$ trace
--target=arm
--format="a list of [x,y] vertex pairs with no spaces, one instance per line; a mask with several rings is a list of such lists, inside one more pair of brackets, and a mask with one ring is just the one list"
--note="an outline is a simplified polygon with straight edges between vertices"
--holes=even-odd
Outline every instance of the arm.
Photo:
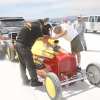
[[52,35],[52,27],[50,23],[48,23],[49,31],[49,35],[51,32],[51,37]]
[[50,28],[49,33],[51,32],[51,37],[52,35],[52,28]]
[[75,22],[76,24],[76,20],[73,24],[73,25],[74,30],[76,26]]
[[40,37],[43,42],[49,46],[53,47],[51,48],[55,47],[55,45],[51,45],[45,37],[43,37],[43,35],[39,26],[37,26],[36,28],[35,26],[36,32],[36,34],[35,34],[38,39]]
[[83,25],[83,29],[81,34],[83,34],[86,30],[86,25],[84,21]]
[[56,39],[57,39],[65,35],[66,35],[67,31],[66,29],[65,31],[64,31],[57,36]]
[[51,45],[46,38],[42,37],[41,38],[41,39],[44,43],[53,48],[54,47],[56,46]]

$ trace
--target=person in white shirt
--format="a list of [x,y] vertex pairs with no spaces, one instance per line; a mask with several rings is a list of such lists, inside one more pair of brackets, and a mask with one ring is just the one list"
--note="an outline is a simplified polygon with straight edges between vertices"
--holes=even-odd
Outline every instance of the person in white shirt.
[[70,20],[64,20],[63,22],[69,25],[70,25]]
[[68,19],[67,24],[70,25],[70,21]]
[[64,23],[59,26],[55,26],[53,31],[56,35],[56,37],[51,37],[51,39],[57,38],[55,39],[57,39],[61,37],[62,37],[66,40],[70,42],[71,42],[71,51],[73,55],[77,55],[77,59],[78,63],[77,68],[79,70],[81,70],[81,65],[80,67],[81,60],[81,56],[80,52],[83,51],[83,47],[81,43],[80,37],[77,31],[67,24],[65,23]]

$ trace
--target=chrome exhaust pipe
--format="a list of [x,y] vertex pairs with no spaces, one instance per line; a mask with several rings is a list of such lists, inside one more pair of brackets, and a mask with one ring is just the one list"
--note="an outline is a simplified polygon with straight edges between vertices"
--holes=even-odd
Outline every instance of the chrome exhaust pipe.
[[37,60],[42,64],[43,64],[44,58],[38,58]]

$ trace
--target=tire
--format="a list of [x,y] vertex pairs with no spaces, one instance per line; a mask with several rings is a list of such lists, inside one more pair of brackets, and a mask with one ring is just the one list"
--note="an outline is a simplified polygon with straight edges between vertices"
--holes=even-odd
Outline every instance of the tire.
[[93,31],[95,33],[98,31]]
[[56,74],[55,74],[51,72],[49,73],[47,73],[45,77],[45,87],[48,94],[51,99],[52,100],[60,100],[60,99],[62,95],[61,90],[62,92],[61,87],[61,85],[59,80]]
[[86,69],[86,72],[88,76],[88,80],[91,84],[96,86],[100,84],[100,64],[96,63],[92,63],[88,65]]
[[19,59],[17,51],[15,49],[15,55],[17,55],[17,59],[19,62]]
[[14,44],[11,43],[7,44],[7,54],[10,61],[14,61],[15,59],[15,51],[12,49],[13,45]]
[[4,48],[1,44],[1,49],[6,55],[7,51],[7,46],[4,46]]
[[6,59],[5,58],[6,56],[2,50],[0,48],[0,60]]
[[85,33],[87,33],[87,29],[86,28]]

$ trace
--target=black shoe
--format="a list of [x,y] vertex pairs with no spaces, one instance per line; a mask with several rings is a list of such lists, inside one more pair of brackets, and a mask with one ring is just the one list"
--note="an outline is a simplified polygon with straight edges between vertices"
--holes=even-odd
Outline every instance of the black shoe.
[[42,86],[43,84],[44,83],[38,81],[36,82],[31,82],[31,86],[35,87],[36,86]]
[[85,48],[85,51],[87,51],[87,47],[83,47]]
[[80,68],[78,68],[80,67],[77,67],[77,70],[81,71],[81,66]]
[[23,80],[22,83],[24,85],[26,85],[31,82],[29,79],[27,80]]

